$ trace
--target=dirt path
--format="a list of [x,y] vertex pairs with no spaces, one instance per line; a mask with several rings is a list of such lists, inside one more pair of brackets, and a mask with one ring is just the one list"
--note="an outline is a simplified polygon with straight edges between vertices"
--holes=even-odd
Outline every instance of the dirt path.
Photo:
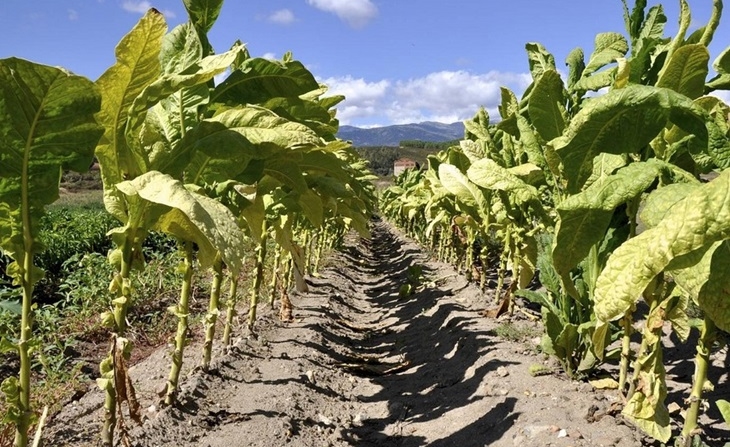
[[[530,365],[544,361],[529,342],[514,342],[494,335],[499,322],[478,315],[486,304],[480,291],[444,264],[431,261],[423,251],[383,223],[375,223],[371,241],[351,240],[343,251],[334,255],[320,278],[310,279],[310,293],[293,297],[296,322],[287,324],[276,321],[273,312],[261,311],[258,340],[240,338],[228,354],[218,353],[212,373],[192,372],[184,382],[178,407],[159,409],[154,390],[164,384],[168,366],[167,349],[161,350],[131,370],[146,413],[143,426],[130,429],[131,445],[138,446],[395,446],[641,446],[641,434],[607,413],[616,398],[614,392],[595,391],[586,383],[571,382],[556,374],[533,377],[527,372]],[[61,446],[95,445],[100,427],[102,395],[93,390],[52,420],[46,445]],[[400,286],[406,282],[408,266],[422,265],[424,278],[438,281],[407,298],[399,297]],[[199,348],[190,346],[188,366],[198,363]],[[518,324],[528,332],[534,323],[523,321]]]

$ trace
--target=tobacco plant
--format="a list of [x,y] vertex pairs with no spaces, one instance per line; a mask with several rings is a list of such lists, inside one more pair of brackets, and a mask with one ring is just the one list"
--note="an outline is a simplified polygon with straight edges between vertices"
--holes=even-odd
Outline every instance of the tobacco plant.
[[90,81],[57,68],[50,67],[15,58],[0,60],[0,247],[13,261],[7,267],[7,273],[21,290],[22,296],[21,320],[18,340],[0,339],[2,351],[16,350],[20,359],[19,376],[6,379],[1,386],[10,410],[4,418],[16,424],[15,447],[25,447],[28,442],[28,430],[35,417],[30,404],[30,378],[31,356],[37,347],[33,340],[33,318],[32,303],[33,287],[45,273],[34,264],[33,256],[43,250],[43,241],[38,237],[40,220],[44,213],[44,208],[58,198],[60,177],[63,170],[87,171],[93,161],[93,150],[102,132],[92,116],[100,109],[100,97],[98,91]]

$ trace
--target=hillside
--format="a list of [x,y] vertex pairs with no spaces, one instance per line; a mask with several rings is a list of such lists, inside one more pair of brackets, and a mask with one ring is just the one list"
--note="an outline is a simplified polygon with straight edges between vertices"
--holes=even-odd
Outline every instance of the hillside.
[[351,141],[355,147],[368,146],[398,146],[402,140],[417,140],[433,142],[447,141],[462,138],[464,134],[464,128],[463,123],[459,122],[448,124],[433,122],[422,122],[410,124],[395,125],[373,128],[361,128],[345,125],[341,126],[337,136],[342,139]]

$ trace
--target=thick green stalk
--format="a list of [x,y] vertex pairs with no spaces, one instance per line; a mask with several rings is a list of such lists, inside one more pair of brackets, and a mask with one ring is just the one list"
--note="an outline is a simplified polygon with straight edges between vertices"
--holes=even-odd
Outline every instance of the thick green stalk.
[[182,368],[184,351],[188,326],[189,299],[191,294],[193,269],[193,243],[185,241],[184,246],[183,275],[183,283],[179,302],[176,311],[178,318],[178,324],[175,342],[175,349],[172,356],[172,365],[168,380],[167,389],[165,400],[165,405],[171,405],[175,402],[181,368]]
[[[127,237],[120,249],[122,255],[120,269],[118,277],[120,290],[117,298],[113,300],[113,314],[116,336],[124,337],[127,327],[127,319],[128,305],[132,298],[132,292],[130,275],[131,271],[134,239]],[[105,361],[111,367],[111,371],[102,371],[106,368],[101,366],[102,376],[111,381],[105,386],[104,421],[102,429],[102,446],[111,447],[114,442],[114,432],[117,422],[117,399],[114,381],[116,365],[114,354],[116,341],[112,341],[109,356]]]
[[215,335],[215,329],[219,310],[220,292],[222,280],[222,260],[219,254],[216,258],[213,267],[213,278],[208,312],[205,317],[204,323],[206,331],[205,339],[203,347],[203,357],[201,366],[204,371],[209,370],[211,359],[213,342]]
[[698,425],[698,419],[700,406],[702,398],[703,389],[707,376],[708,369],[710,362],[710,354],[711,348],[716,336],[716,327],[713,321],[705,316],[700,338],[697,345],[697,353],[695,359],[695,370],[693,380],[693,385],[689,400],[690,405],[687,410],[683,429],[681,433],[680,442],[684,447],[689,447],[692,443],[692,437]]
[[630,339],[633,327],[632,324],[632,319],[628,311],[621,320],[621,324],[623,328],[622,346],[620,367],[619,376],[619,390],[622,394],[625,389],[628,374],[628,370],[631,358],[631,354]]
[[267,249],[268,235],[268,227],[265,221],[263,225],[263,230],[260,243],[257,249],[257,257],[255,271],[254,281],[251,289],[248,328],[251,333],[254,333],[254,326],[256,319],[256,314],[260,290],[263,279],[263,272]]
[[[31,366],[28,347],[32,336],[32,304],[33,282],[32,276],[33,268],[33,252],[27,243],[23,261],[22,290],[22,309],[20,338],[18,349],[20,359],[19,382],[19,417],[17,422],[14,447],[25,447],[28,442],[28,433],[32,411],[30,405],[30,370]],[[29,233],[29,227],[25,231]]]
[[224,346],[230,346],[230,341],[233,323],[233,319],[236,315],[237,293],[238,278],[231,275],[230,281],[229,296],[227,303],[226,321],[224,328],[223,338],[222,342]]
[[291,287],[293,279],[293,259],[289,256],[286,262],[284,274],[282,276],[283,281],[282,290],[283,293],[286,293]]
[[279,285],[279,273],[281,266],[282,248],[275,249],[274,264],[272,271],[272,278],[270,286],[271,295],[270,296],[270,304],[272,309],[274,309],[276,299],[276,295],[277,289]]
[[324,248],[327,243],[329,239],[328,228],[329,227],[325,226],[318,239],[317,252],[315,257],[314,270],[315,274],[319,272],[319,268]]

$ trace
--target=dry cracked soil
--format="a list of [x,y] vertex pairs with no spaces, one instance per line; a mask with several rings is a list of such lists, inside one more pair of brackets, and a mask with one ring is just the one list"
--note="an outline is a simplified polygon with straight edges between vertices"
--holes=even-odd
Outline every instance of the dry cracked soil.
[[[371,239],[349,237],[343,250],[332,254],[320,277],[309,278],[309,292],[291,296],[295,307],[293,322],[280,322],[273,311],[260,310],[257,338],[241,337],[225,353],[218,347],[211,371],[186,370],[177,405],[163,408],[155,391],[164,385],[169,363],[169,348],[163,347],[130,369],[144,413],[141,427],[127,421],[127,445],[143,447],[326,446],[632,446],[653,445],[619,416],[620,399],[616,391],[594,389],[589,383],[568,380],[554,363],[537,350],[534,338],[541,334],[541,323],[517,318],[509,323],[529,336],[522,339],[500,336],[497,328],[507,320],[487,318],[481,313],[493,301],[449,266],[432,260],[419,246],[382,221],[374,221]],[[97,446],[101,427],[103,395],[94,388],[53,417],[47,426],[44,446]],[[729,395],[727,348],[715,354],[715,397]],[[723,445],[730,432],[711,410],[702,418],[710,445]],[[424,285],[406,298],[398,293],[412,265],[423,266]],[[681,401],[681,389],[691,378],[692,364],[684,360],[680,369],[667,368],[680,387],[673,399]],[[554,373],[533,377],[528,371],[532,364],[548,365]],[[200,346],[187,347],[186,365],[198,364]]]

